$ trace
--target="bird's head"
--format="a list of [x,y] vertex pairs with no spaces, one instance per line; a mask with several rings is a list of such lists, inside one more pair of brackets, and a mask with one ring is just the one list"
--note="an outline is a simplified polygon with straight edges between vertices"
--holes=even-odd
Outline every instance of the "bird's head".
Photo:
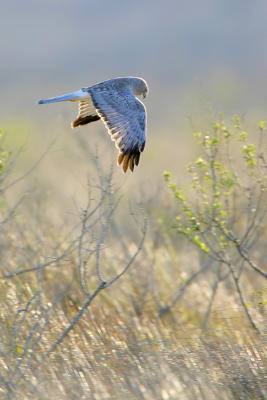
[[133,78],[133,91],[136,96],[142,95],[144,99],[147,96],[148,92],[148,86],[145,80],[141,78]]
[[146,98],[148,94],[148,87],[149,86],[145,85],[144,90],[142,94],[143,98]]

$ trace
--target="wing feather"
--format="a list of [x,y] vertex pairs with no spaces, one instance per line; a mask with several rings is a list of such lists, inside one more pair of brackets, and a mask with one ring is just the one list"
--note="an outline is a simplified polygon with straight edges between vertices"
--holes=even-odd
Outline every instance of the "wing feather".
[[122,164],[124,173],[129,167],[133,172],[134,166],[139,164],[140,153],[144,150],[146,138],[146,111],[143,103],[136,98],[129,87],[118,87],[114,84],[107,84],[105,85],[101,84],[88,88],[94,107],[106,126],[111,137],[119,151],[118,160],[118,165]]
[[77,118],[72,122],[72,127],[74,128],[79,126],[80,125],[84,125],[94,121],[101,119],[96,111],[94,106],[90,97],[83,99],[79,102],[79,109]]

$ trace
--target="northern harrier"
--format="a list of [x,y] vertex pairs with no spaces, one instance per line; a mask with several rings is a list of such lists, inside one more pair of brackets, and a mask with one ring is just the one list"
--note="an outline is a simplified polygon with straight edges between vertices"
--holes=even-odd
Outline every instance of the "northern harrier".
[[124,173],[129,167],[133,172],[134,166],[139,164],[140,153],[144,150],[146,138],[146,110],[143,104],[136,96],[143,95],[144,99],[148,92],[148,87],[146,81],[140,78],[128,77],[126,78],[117,78],[108,80],[86,88],[64,95],[39,101],[38,104],[43,104],[64,101],[79,101],[79,111],[76,119],[72,123],[73,128],[95,121],[102,120],[107,128],[107,130],[119,151],[118,160],[118,165],[122,164]]

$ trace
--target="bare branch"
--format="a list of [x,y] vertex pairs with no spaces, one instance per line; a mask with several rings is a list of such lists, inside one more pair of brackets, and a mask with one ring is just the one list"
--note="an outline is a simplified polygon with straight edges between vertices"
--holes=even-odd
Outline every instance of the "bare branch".
[[138,247],[136,251],[131,258],[128,263],[122,271],[110,281],[105,285],[108,287],[112,285],[124,275],[128,270],[135,260],[137,256],[140,252],[143,246],[144,241],[145,239],[147,228],[147,220],[145,217],[144,222],[144,226],[142,232],[143,234],[139,243]]
[[74,247],[74,243],[71,243],[67,249],[67,250],[62,253],[61,255],[46,262],[33,267],[20,270],[14,272],[6,275],[3,275],[1,279],[5,279],[14,277],[15,276],[30,272],[41,270],[47,267],[57,263],[66,257],[73,248]]
[[41,362],[48,356],[57,349],[57,348],[62,342],[69,333],[75,326],[82,316],[87,309],[90,304],[93,300],[98,294],[99,292],[105,288],[106,284],[105,282],[101,282],[92,295],[89,295],[87,299],[84,303],[80,310],[75,317],[68,327],[67,327],[63,333],[57,340],[50,348],[46,354],[42,359]]
[[37,160],[24,174],[17,178],[12,181],[3,188],[0,190],[3,192],[15,185],[23,180],[33,172],[45,157],[54,145],[58,138],[56,136],[47,147],[45,151],[43,153]]
[[204,318],[202,324],[202,328],[205,329],[206,329],[208,320],[210,315],[211,311],[219,285],[222,279],[221,276],[221,264],[218,266],[217,275],[214,282],[211,295],[206,312],[205,313]]
[[159,310],[159,316],[160,318],[164,316],[165,314],[169,312],[172,307],[178,302],[183,295],[185,291],[189,286],[197,277],[199,275],[209,268],[211,263],[211,260],[207,260],[209,261],[202,267],[190,276],[190,277],[185,283],[178,291],[171,303],[167,306],[164,307]]
[[229,266],[234,282],[237,292],[239,296],[240,301],[242,306],[251,325],[254,330],[258,333],[260,333],[259,329],[258,329],[253,320],[249,312],[243,297],[241,289],[239,285],[239,279],[236,275],[232,265],[230,261],[226,264]]

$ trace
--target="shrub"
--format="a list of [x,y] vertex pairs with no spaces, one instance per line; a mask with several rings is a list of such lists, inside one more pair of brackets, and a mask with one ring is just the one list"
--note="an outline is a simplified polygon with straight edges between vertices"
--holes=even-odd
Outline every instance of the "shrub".
[[215,296],[219,283],[225,281],[228,277],[232,277],[238,295],[252,326],[257,329],[248,311],[239,283],[240,276],[246,267],[266,278],[267,274],[259,265],[262,256],[258,256],[259,262],[255,261],[255,250],[261,248],[261,243],[265,240],[264,229],[266,225],[267,197],[267,157],[265,144],[266,138],[266,121],[259,121],[256,145],[249,134],[243,127],[241,121],[237,116],[233,118],[231,123],[228,127],[222,117],[206,132],[193,132],[198,144],[199,154],[196,159],[186,167],[191,180],[191,190],[188,194],[182,187],[172,181],[172,175],[168,172],[164,172],[164,177],[177,202],[178,209],[176,220],[173,226],[179,235],[183,235],[198,248],[199,252],[212,261],[211,265],[217,276],[212,298]]

